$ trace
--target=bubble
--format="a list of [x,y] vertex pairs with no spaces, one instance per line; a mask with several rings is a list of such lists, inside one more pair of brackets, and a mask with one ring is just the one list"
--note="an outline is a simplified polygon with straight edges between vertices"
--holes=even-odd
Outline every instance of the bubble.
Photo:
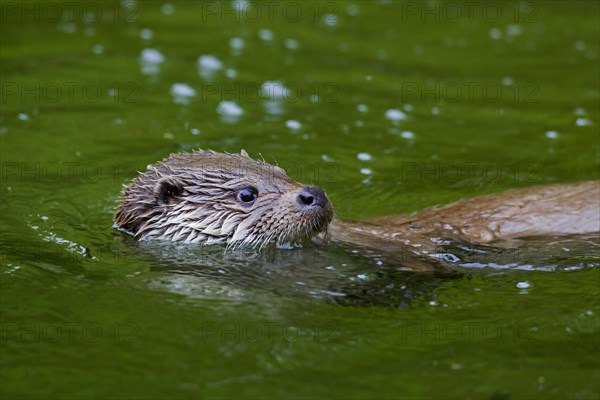
[[223,65],[221,61],[216,57],[211,55],[203,55],[199,57],[198,62],[198,66],[205,69],[216,70],[221,69]]
[[262,96],[270,100],[274,100],[282,98],[288,96],[288,91],[286,87],[280,82],[276,81],[267,81],[262,84],[261,88],[261,92]]
[[189,104],[190,99],[196,95],[196,91],[188,85],[184,83],[176,83],[171,86],[170,93],[173,97],[173,101],[178,104]]
[[148,49],[143,49],[140,55],[140,60],[142,63],[157,64],[164,62],[164,58],[163,54],[159,51],[155,49],[151,48],[146,48]]
[[273,40],[274,36],[273,32],[271,30],[267,29],[260,29],[258,33],[260,39],[264,41],[269,41]]
[[372,160],[372,156],[369,153],[363,152],[357,154],[357,158],[362,161],[370,161]]
[[385,113],[385,117],[390,120],[395,121],[405,120],[407,118],[406,114],[402,111],[398,109],[388,109]]
[[337,25],[338,23],[338,16],[332,13],[328,13],[323,16],[323,23],[327,26],[333,27]]
[[577,118],[575,122],[576,126],[590,126],[592,125],[592,121],[590,119],[584,118]]
[[286,127],[292,130],[298,130],[301,128],[301,124],[299,121],[295,120],[287,120],[286,123]]
[[507,35],[512,36],[518,36],[522,34],[523,32],[523,30],[521,26],[516,24],[510,24],[505,28]]
[[243,49],[245,45],[245,41],[241,38],[238,37],[234,37],[229,40],[229,46],[233,49],[239,50]]
[[213,77],[216,72],[217,71],[223,68],[223,63],[216,57],[212,55],[203,55],[198,58],[197,65],[200,76],[207,79]]
[[142,39],[147,40],[151,40],[153,36],[153,32],[152,30],[147,28],[144,28],[140,30],[139,34]]
[[76,32],[77,28],[77,26],[73,23],[63,23],[59,25],[59,29],[64,32],[70,34]]
[[345,10],[348,15],[350,16],[354,16],[358,15],[360,9],[359,8],[356,4],[352,3],[351,3],[347,5]]
[[514,80],[510,77],[508,76],[506,76],[502,78],[502,84],[506,86],[512,86],[514,84]]
[[104,46],[101,45],[101,44],[97,44],[92,47],[92,52],[97,55],[100,55],[104,53]]
[[221,115],[229,117],[238,117],[242,116],[244,112],[242,108],[238,104],[233,101],[221,101],[218,106],[217,111]]
[[295,39],[291,38],[285,40],[284,45],[287,48],[291,50],[295,50],[299,48],[299,41]]
[[175,9],[173,5],[169,3],[164,3],[161,7],[161,12],[165,15],[171,15],[174,13]]
[[490,38],[495,39],[493,40],[498,40],[502,38],[502,32],[500,29],[496,28],[492,28],[491,30],[490,28],[489,34]]

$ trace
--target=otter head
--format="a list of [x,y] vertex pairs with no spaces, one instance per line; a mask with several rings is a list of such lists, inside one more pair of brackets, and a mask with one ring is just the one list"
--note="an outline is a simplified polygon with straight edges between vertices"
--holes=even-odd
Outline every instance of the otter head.
[[148,166],[147,170],[124,189],[121,202],[114,216],[115,226],[141,239],[159,239],[203,244],[224,243],[229,245],[254,246],[262,247],[270,243],[282,245],[288,243],[299,243],[308,239],[326,228],[333,216],[333,207],[322,189],[314,186],[305,186],[289,178],[282,169],[264,162],[251,159],[244,150],[239,154],[227,154],[199,150],[191,153],[175,154],[157,164]]

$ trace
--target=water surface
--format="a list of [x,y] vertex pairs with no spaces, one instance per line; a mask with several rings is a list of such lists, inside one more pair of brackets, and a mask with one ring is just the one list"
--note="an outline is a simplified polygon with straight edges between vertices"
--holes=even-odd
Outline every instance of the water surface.
[[354,219],[408,212],[470,196],[541,183],[568,182],[599,178],[599,7],[595,1],[473,2],[471,11],[462,2],[273,2],[272,14],[265,4],[242,1],[218,3],[96,2],[88,7],[66,3],[3,2],[1,32],[2,109],[0,114],[1,166],[1,395],[6,398],[223,397],[250,398],[597,398],[599,394],[600,275],[597,236],[519,242],[509,249],[448,247],[440,254],[461,272],[450,276],[408,274],[337,246],[223,255],[222,250],[137,243],[110,227],[120,188],[141,170],[172,152],[201,148],[237,152],[241,149],[280,165],[296,180],[323,186],[335,205],[337,217]]

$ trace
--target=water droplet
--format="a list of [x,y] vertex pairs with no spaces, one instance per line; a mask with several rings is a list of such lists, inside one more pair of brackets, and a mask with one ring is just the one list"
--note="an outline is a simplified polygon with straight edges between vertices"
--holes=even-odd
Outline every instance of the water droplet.
[[285,40],[284,45],[287,48],[291,50],[295,50],[299,48],[299,44],[298,40],[290,38]]
[[338,19],[337,15],[330,13],[323,15],[323,20],[322,20],[325,25],[332,27],[337,25],[338,23]]
[[577,118],[576,122],[576,126],[590,126],[592,125],[592,121],[590,119],[584,118]]
[[77,31],[77,26],[73,23],[63,23],[59,25],[59,29],[64,32],[67,33],[71,34]]
[[292,130],[299,130],[301,127],[301,123],[296,120],[287,120],[286,123],[286,127],[287,127]]
[[510,76],[506,76],[502,78],[502,84],[506,86],[511,86],[515,83],[514,82],[513,78],[509,77]]
[[526,281],[522,281],[524,282],[518,282],[516,285],[517,288],[522,289],[526,289],[532,286],[530,282]]
[[261,89],[261,93],[264,98],[271,101],[279,99],[288,96],[288,90],[284,85],[277,81],[267,81],[262,84]]
[[144,40],[151,40],[153,36],[153,32],[152,30],[147,28],[142,28],[139,33],[140,37]]
[[173,5],[169,3],[164,3],[161,7],[161,12],[165,15],[171,15],[174,13],[175,9]]
[[351,3],[347,5],[345,10],[348,15],[350,16],[354,16],[358,15],[359,11],[359,7],[355,4]]
[[370,161],[372,160],[372,156],[368,153],[364,152],[357,154],[357,158],[362,161]]
[[223,118],[224,122],[230,123],[234,123],[242,116],[244,112],[242,108],[236,103],[232,101],[221,101],[217,107],[217,111]]
[[225,75],[229,78],[233,79],[237,77],[237,71],[231,68],[229,68],[225,70]]
[[163,63],[164,62],[164,58],[163,54],[159,51],[155,49],[151,48],[146,48],[148,49],[143,49],[140,55],[140,62],[144,63],[155,64]]
[[502,38],[502,32],[500,29],[496,28],[492,28],[489,32],[490,39],[491,38],[495,40],[498,40]]
[[238,37],[234,37],[229,40],[229,46],[233,49],[239,50],[243,49],[245,45],[245,41],[241,38]]
[[189,104],[190,99],[196,95],[196,91],[188,85],[184,83],[174,83],[170,89],[170,93],[173,97],[173,101],[177,104]]
[[260,29],[258,33],[260,39],[264,41],[269,41],[273,40],[274,36],[273,32],[271,30],[267,29]]
[[402,111],[398,109],[388,109],[385,113],[385,117],[390,120],[395,121],[405,120],[407,118],[406,114]]
[[510,24],[504,29],[506,30],[506,34],[510,36],[518,36],[522,34],[523,30],[521,26],[516,24]]
[[364,104],[358,104],[357,107],[356,107],[359,112],[363,112],[364,113],[368,112],[368,106]]
[[92,52],[97,55],[99,55],[103,54],[104,50],[104,48],[102,45],[98,44],[97,44],[92,47]]
[[223,68],[223,63],[216,57],[212,55],[203,55],[198,58],[197,64],[198,70],[200,76],[206,79],[212,78],[217,71]]

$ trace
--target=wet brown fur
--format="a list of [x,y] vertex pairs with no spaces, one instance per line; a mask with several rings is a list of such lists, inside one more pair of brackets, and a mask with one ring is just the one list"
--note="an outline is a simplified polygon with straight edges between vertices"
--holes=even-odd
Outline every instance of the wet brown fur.
[[[308,212],[299,208],[294,199],[304,186],[288,177],[282,169],[264,162],[251,159],[245,152],[238,154],[226,154],[209,151],[196,151],[191,153],[175,154],[149,168],[124,189],[120,206],[114,216],[115,226],[142,239],[152,238],[204,244],[219,243],[260,246],[270,243],[300,243],[325,230],[333,218],[333,209],[330,202],[321,210]],[[334,241],[384,249],[389,249],[399,245],[409,245],[418,248],[448,238],[475,243],[484,243],[520,237],[591,233],[600,231],[600,181],[571,184],[560,184],[532,187],[462,200],[442,207],[431,207],[411,216],[404,215],[381,217],[362,222],[334,220],[329,227],[329,237]],[[234,196],[240,189],[249,185],[257,187],[260,195],[254,207],[241,206]]]

